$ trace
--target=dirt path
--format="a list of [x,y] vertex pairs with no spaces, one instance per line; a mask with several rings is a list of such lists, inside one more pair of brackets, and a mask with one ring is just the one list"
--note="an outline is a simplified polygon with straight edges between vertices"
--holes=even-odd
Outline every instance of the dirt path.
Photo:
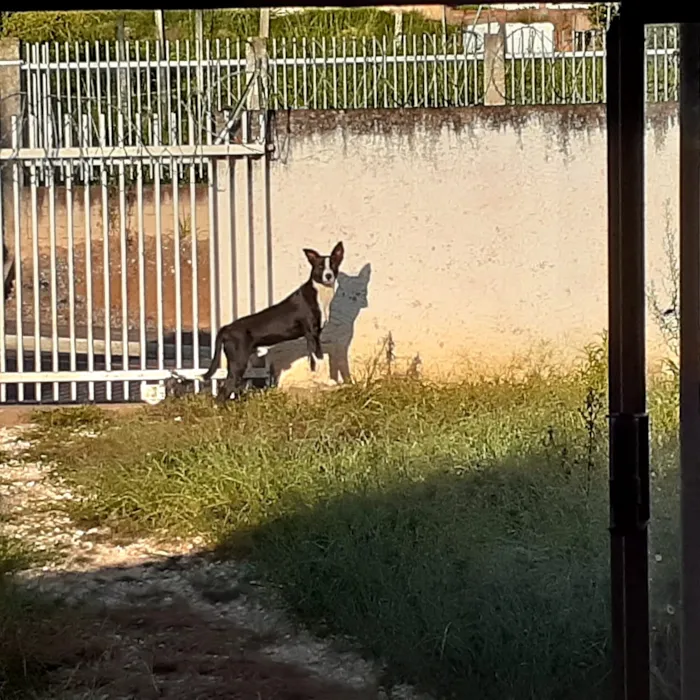
[[352,653],[342,652],[293,625],[273,601],[275,597],[255,581],[251,568],[242,562],[217,560],[200,550],[201,542],[176,541],[165,544],[147,539],[117,543],[102,529],[79,530],[61,509],[62,502],[76,497],[45,465],[23,462],[17,457],[26,446],[19,428],[0,428],[0,527],[2,531],[52,555],[50,564],[20,573],[22,584],[59,599],[71,607],[69,626],[62,626],[49,638],[46,663],[52,670],[48,698],[68,700],[108,700],[166,698],[182,700],[314,700],[427,699],[409,688],[380,689],[380,668]]

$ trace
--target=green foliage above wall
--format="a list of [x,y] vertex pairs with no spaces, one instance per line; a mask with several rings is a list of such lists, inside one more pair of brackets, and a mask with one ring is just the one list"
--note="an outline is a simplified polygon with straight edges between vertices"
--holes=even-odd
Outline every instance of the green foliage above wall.
[[[109,40],[116,40],[118,19],[123,16],[127,40],[154,40],[156,36],[154,13],[149,11],[107,11],[73,12],[46,12],[2,13],[0,35],[7,37],[13,37],[29,42],[57,41],[62,42]],[[392,13],[369,8],[342,10],[311,10],[272,17],[270,31],[272,38],[304,36],[311,38],[330,37],[394,36],[394,17]],[[258,35],[259,9],[247,10],[213,10],[204,12],[204,38],[243,38]],[[165,11],[166,36],[171,40],[194,38],[195,24],[192,11]],[[441,32],[441,23],[427,19],[416,13],[407,13],[403,20],[403,33],[410,35]],[[459,31],[459,27],[450,26],[448,33]]]

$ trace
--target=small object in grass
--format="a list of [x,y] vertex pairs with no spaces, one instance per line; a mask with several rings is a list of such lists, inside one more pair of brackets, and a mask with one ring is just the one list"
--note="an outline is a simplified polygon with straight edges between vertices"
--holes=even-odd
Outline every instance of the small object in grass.
[[162,381],[155,384],[148,384],[144,381],[141,385],[141,400],[151,405],[155,405],[164,400],[166,396],[165,387]]

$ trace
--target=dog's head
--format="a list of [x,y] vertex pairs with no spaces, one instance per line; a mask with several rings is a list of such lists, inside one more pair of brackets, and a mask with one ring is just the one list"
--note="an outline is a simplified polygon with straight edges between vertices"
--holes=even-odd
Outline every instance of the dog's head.
[[328,256],[324,256],[312,249],[304,249],[303,251],[307,258],[311,266],[311,279],[316,283],[328,287],[333,287],[337,280],[339,269],[344,257],[344,250],[342,242],[338,242]]

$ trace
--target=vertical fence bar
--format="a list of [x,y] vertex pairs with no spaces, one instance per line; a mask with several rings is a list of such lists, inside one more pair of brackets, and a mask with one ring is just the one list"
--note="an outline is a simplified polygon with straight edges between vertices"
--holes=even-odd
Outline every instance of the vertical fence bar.
[[51,130],[53,111],[51,105],[52,94],[50,88],[50,77],[49,68],[50,64],[49,51],[49,46],[46,42],[41,48],[41,56],[44,66],[44,70],[40,72],[39,81],[41,91],[42,103],[42,126],[43,144],[45,148],[51,148],[51,142],[52,130]]
[[114,139],[113,119],[114,103],[112,96],[112,71],[110,65],[110,49],[109,42],[105,41],[104,59],[105,63],[106,99],[105,109],[106,115],[106,135],[104,141],[105,145],[113,145]]
[[141,75],[141,56],[140,43],[137,39],[135,43],[136,87],[136,103],[135,126],[135,136],[137,145],[143,145],[142,98]]
[[[103,255],[104,329],[104,353],[105,369],[108,373],[112,369],[111,346],[111,291],[110,256],[110,219],[107,162],[103,161],[99,164],[102,204]],[[101,113],[99,126],[100,130],[100,140],[102,147],[106,148],[106,130],[105,117]],[[108,380],[105,385],[106,399],[109,403],[112,399],[112,382]]]
[[73,45],[75,57],[75,72],[76,94],[77,116],[78,117],[77,130],[78,135],[81,136],[83,127],[83,104],[81,78],[79,43],[76,41]]
[[175,159],[171,159],[172,189],[172,197],[174,233],[174,276],[175,298],[175,315],[176,335],[175,339],[176,351],[176,369],[182,369],[182,295],[181,272],[180,249],[181,242],[180,237],[179,202],[179,179],[177,167]]
[[343,67],[342,71],[343,79],[343,109],[349,109],[348,96],[348,57],[346,37],[344,35],[342,42],[342,49]]
[[[91,193],[90,188],[91,166],[86,159],[83,166],[84,200],[85,250],[86,309],[87,339],[88,346],[87,353],[88,372],[94,371],[95,355],[94,339],[93,298],[92,240],[91,211]],[[83,115],[82,134],[83,143],[87,143],[89,126],[89,115]],[[94,401],[95,395],[95,383],[91,381],[88,385],[88,397],[90,401]]]
[[[21,179],[23,174],[20,169],[22,165],[17,161],[12,161],[14,232],[15,280],[16,322],[16,362],[18,372],[24,372],[24,341],[23,318],[23,293],[21,223]],[[11,121],[12,127],[12,147],[14,152],[19,149],[21,129],[21,123],[16,115],[12,115]],[[24,402],[24,384],[20,383],[18,387],[18,402]]]
[[418,108],[419,102],[418,62],[417,36],[413,35],[412,40],[412,53],[413,75],[413,106]]
[[113,117],[114,107],[114,101],[112,98],[112,70],[110,66],[111,61],[110,57],[109,42],[105,40],[105,81],[107,84],[107,99],[105,105],[105,111],[107,114],[107,126],[105,130],[105,144],[109,146],[114,145],[114,121]]
[[333,59],[332,68],[333,92],[333,109],[339,109],[338,98],[338,74],[337,65],[338,61],[337,42],[336,37],[332,37],[332,44]]
[[[33,313],[34,335],[34,368],[36,372],[41,372],[41,324],[40,285],[40,260],[38,218],[38,183],[37,162],[32,160],[30,166],[31,225],[32,235],[33,285]],[[35,401],[41,402],[41,382],[36,382],[35,387]]]
[[302,37],[302,91],[303,107],[309,107],[308,98],[308,87],[307,64],[307,52],[306,37]]
[[401,39],[401,59],[403,67],[403,90],[402,99],[400,103],[400,107],[406,107],[410,105],[409,94],[408,71],[406,34],[402,34]]
[[[164,334],[163,303],[163,278],[162,255],[162,220],[161,163],[160,159],[152,159],[154,171],[154,205],[155,209],[156,281],[157,315],[157,339],[158,369],[164,369]],[[159,132],[159,119],[154,115],[154,139],[156,139]]]
[[459,69],[458,58],[457,39],[457,35],[453,33],[452,40],[452,62],[453,84],[453,106],[459,106]]
[[[289,104],[290,102],[288,92],[288,59],[286,45],[286,38],[282,36],[282,78],[283,100],[282,106],[284,110],[289,109]],[[295,88],[295,83],[292,87]]]
[[[207,161],[208,187],[209,244],[210,308],[210,358],[214,353],[215,337],[218,330],[217,307],[218,281],[218,257],[217,253],[218,233],[216,213],[216,201],[217,193],[215,171],[216,166],[210,157]],[[216,394],[216,381],[212,381],[212,391]]]
[[[378,71],[377,60],[376,41],[373,37],[371,40],[372,44],[372,76],[373,80],[372,89],[372,102],[375,109],[379,107]],[[367,102],[365,106],[369,106]]]
[[[67,238],[69,314],[69,365],[70,371],[75,372],[77,368],[76,353],[75,274],[75,244],[73,210],[73,181],[74,161],[68,161],[65,170],[66,220]],[[65,138],[66,147],[72,146],[72,139],[70,119],[70,115],[66,113],[64,130]],[[74,380],[70,385],[70,391],[71,401],[77,401],[77,384]]]
[[[191,61],[190,58],[190,43],[189,41],[185,43],[186,66],[186,100],[187,130],[189,142],[190,144],[194,144],[194,119],[192,93]],[[181,137],[184,139],[184,132]]]
[[156,86],[156,97],[157,109],[154,119],[157,115],[158,130],[158,141],[152,143],[160,145],[161,141],[160,138],[163,121],[163,92],[164,90],[162,78],[162,71],[161,67],[162,59],[161,43],[156,40],[155,45]]
[[172,106],[172,83],[170,53],[170,43],[167,39],[164,43],[164,53],[163,60],[165,65],[164,69],[165,77],[165,88],[166,93],[164,102],[165,114],[168,124],[169,139],[168,143],[172,144],[177,143],[174,128],[175,130],[176,124],[170,117],[173,111]]
[[[128,290],[127,241],[127,207],[125,165],[121,158],[118,165],[120,244],[121,288],[122,334],[122,370],[129,370],[129,323]],[[125,135],[123,113],[118,113],[118,133],[120,144],[123,144]],[[123,384],[123,401],[129,401],[129,382],[125,380]]]
[[56,114],[54,115],[56,127],[56,141],[59,146],[63,144],[63,104],[62,83],[60,63],[60,46],[58,42],[54,42],[54,67],[57,101]]
[[132,90],[132,77],[131,79],[132,69],[130,43],[126,41],[120,44],[122,48],[122,61],[124,61],[125,68],[124,72],[126,79],[126,94],[127,98],[126,115],[126,121],[127,139],[130,145],[133,145],[133,134],[134,130],[133,115]]
[[207,40],[205,46],[205,53],[207,68],[206,104],[207,112],[205,129],[206,127],[206,143],[211,144],[213,140],[212,130],[213,124],[212,84],[213,82],[212,75],[211,44],[210,40]]
[[[382,38],[382,64],[383,86],[383,107],[388,109],[388,88],[389,84],[388,65],[388,52],[386,42],[386,34]],[[395,52],[395,45],[392,41],[392,43]]]
[[[66,85],[66,112],[65,116],[70,118],[70,120],[76,119],[73,113],[72,100],[72,77],[73,73],[71,69],[70,51],[68,42],[65,42],[64,47],[64,57],[66,68],[66,73],[65,77]],[[80,122],[78,120],[77,124],[79,129]]]
[[[48,178],[49,218],[50,276],[51,320],[51,344],[52,372],[58,372],[59,368],[58,306],[57,281],[57,248],[55,199],[56,195],[55,188],[55,170],[53,164],[48,164],[47,174]],[[53,398],[54,402],[59,402],[59,382],[53,382]]]
[[92,118],[99,120],[99,115],[103,113],[102,81],[102,71],[101,66],[102,62],[101,57],[100,42],[95,40],[95,58],[96,62],[95,79],[95,85],[97,106],[95,114],[94,116],[88,103],[88,113],[90,113]]
[[182,79],[181,68],[180,45],[180,41],[176,40],[176,100],[177,104],[176,127],[176,143],[184,143],[185,133],[183,126],[182,99]]
[[[144,209],[144,185],[143,181],[144,161],[138,161],[137,166],[137,179],[136,188],[137,192],[138,266],[139,314],[139,338],[140,360],[140,369],[145,370],[147,365],[146,324],[146,295],[145,262]],[[141,116],[139,115],[138,124],[141,124]]]
[[449,104],[448,91],[448,70],[447,47],[447,36],[444,32],[441,39],[442,47],[443,82],[443,95],[442,106],[446,106]]
[[[226,103],[228,105],[232,105],[239,99],[238,95],[234,98],[232,87],[234,81],[233,80],[234,69],[232,64],[231,45],[231,39],[227,37],[226,42],[226,80],[227,84]],[[236,66],[236,71],[237,73],[238,66]]]
[[[195,370],[199,369],[199,304],[198,300],[199,294],[198,265],[197,228],[197,201],[195,163],[193,159],[190,165],[189,170],[190,201],[191,215],[191,254],[192,296],[192,328],[193,338],[192,342],[193,352],[193,367]],[[195,386],[195,391],[200,390],[198,381]]]
[[358,66],[357,49],[357,41],[356,37],[353,37],[352,42],[353,53],[352,60],[353,88],[353,108],[357,108],[359,104],[358,78],[357,77]]
[[216,92],[216,105],[219,112],[222,108],[222,104],[221,87],[222,86],[221,69],[222,57],[220,40],[218,37],[215,41],[216,51],[216,56],[215,60],[216,68],[216,84],[215,88]]
[[422,107],[425,108],[429,107],[429,64],[427,60],[427,36],[424,34],[422,38],[423,42],[421,58],[421,62],[423,67],[423,102]]
[[263,229],[265,233],[266,246],[267,278],[267,306],[274,304],[273,256],[271,217],[270,172],[270,158],[267,152],[263,157],[262,169],[263,179],[263,195],[264,199],[263,210]]

